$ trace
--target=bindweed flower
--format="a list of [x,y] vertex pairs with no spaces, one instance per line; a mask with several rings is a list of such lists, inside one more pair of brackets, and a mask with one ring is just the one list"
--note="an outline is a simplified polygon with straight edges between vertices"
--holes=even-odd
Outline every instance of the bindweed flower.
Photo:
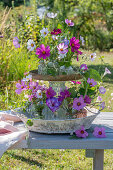
[[57,13],[56,13],[50,12],[52,13],[47,13],[47,17],[49,18],[53,18],[57,17]]
[[105,94],[106,90],[102,85],[99,89],[99,91],[101,94]]
[[106,137],[105,128],[101,127],[95,127],[94,130],[93,135],[98,138],[105,138]]
[[81,128],[75,131],[76,136],[81,138],[85,138],[89,135],[88,134],[85,130],[84,126],[81,126]]
[[67,47],[68,49],[68,46],[63,43],[60,43],[57,47],[58,51],[59,49],[59,54],[66,54],[68,51]]
[[48,28],[44,28],[41,30],[40,31],[42,37],[46,37],[48,34],[49,33]]
[[91,61],[94,61],[96,57],[96,53],[92,53],[90,56]]
[[105,71],[103,75],[103,77],[107,74],[111,74],[110,70],[109,70],[106,66]]
[[86,103],[84,103],[84,101],[83,97],[78,97],[80,98],[75,98],[73,102],[73,109],[75,109],[79,111],[79,110],[83,109],[86,105]]
[[60,103],[58,100],[58,98],[54,97],[50,98],[47,98],[46,101],[47,106],[49,107],[52,112],[54,112],[59,109]]
[[40,99],[42,98],[42,91],[41,90],[37,90],[36,95],[37,98]]
[[39,46],[36,50],[36,55],[38,55],[38,58],[42,58],[45,59],[50,56],[50,47],[49,46],[45,47],[44,44],[41,44],[39,49]]
[[53,89],[54,88],[50,87],[46,90],[46,94],[47,98],[53,97],[57,94],[56,93]]
[[50,33],[53,35],[57,35],[62,33],[61,29],[55,29]]
[[92,103],[91,102],[91,98],[90,97],[86,95],[84,98],[84,102],[88,104]]
[[87,82],[91,87],[95,87],[96,84],[97,86],[97,82],[93,80],[95,79],[92,79],[88,78]]
[[74,26],[74,24],[71,20],[65,19],[65,23],[69,26]]
[[98,96],[96,102],[101,102],[103,100],[101,96]]
[[29,39],[27,43],[27,49],[30,51],[34,51],[34,50],[36,47],[35,42],[31,39]]
[[13,46],[14,44],[15,48],[20,48],[20,46],[18,37],[14,37],[13,42]]
[[86,64],[82,64],[80,67],[81,70],[86,71],[88,68]]

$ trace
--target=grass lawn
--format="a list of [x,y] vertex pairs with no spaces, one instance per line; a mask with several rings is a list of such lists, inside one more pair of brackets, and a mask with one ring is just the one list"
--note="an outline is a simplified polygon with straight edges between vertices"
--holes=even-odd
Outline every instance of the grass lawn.
[[[58,170],[56,169],[73,170],[88,170],[92,169],[92,159],[90,158],[85,158],[85,150],[13,150],[11,151],[7,151],[0,160],[0,170],[26,170],[26,169],[30,170],[34,169],[36,170],[41,169],[54,170],[52,169]],[[113,111],[113,100],[111,100],[111,93],[113,93],[113,53],[109,52],[109,53],[105,52],[103,53],[97,52],[97,57],[94,62],[89,62],[87,63],[90,68],[95,68],[95,69],[100,67],[100,74],[104,73],[104,69],[101,69],[101,62],[99,58],[98,60],[98,56],[104,56],[104,60],[106,64],[105,63],[104,68],[107,67],[112,73],[112,75],[106,75],[104,82],[107,86],[107,90],[105,94],[103,95],[102,96],[103,100],[105,100],[107,106],[104,111]],[[0,97],[0,104],[2,105],[1,109],[6,109],[8,104],[10,105],[15,102],[15,103],[18,103],[21,99],[22,98],[17,98],[18,96],[14,94],[13,85],[11,88],[10,86],[6,88],[9,96],[9,100],[6,100],[7,96],[5,95]],[[104,169],[107,170],[113,170],[113,150],[105,150],[105,154]],[[86,52],[86,55],[89,56],[90,52]],[[15,107],[19,105],[15,104]],[[75,63],[76,65],[76,61],[74,61]]]

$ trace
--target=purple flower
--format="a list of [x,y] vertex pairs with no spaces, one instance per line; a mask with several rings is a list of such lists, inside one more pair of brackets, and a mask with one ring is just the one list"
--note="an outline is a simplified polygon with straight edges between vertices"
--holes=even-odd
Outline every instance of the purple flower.
[[94,130],[93,135],[98,138],[105,138],[106,137],[105,128],[102,127],[98,128],[100,127],[95,127]]
[[105,71],[103,75],[103,77],[107,74],[111,74],[110,70],[109,70],[106,66]]
[[93,86],[97,85],[97,82],[93,80],[95,79],[92,79],[88,78],[87,82],[91,87],[95,87]]
[[97,98],[97,102],[99,102],[103,100],[101,96],[98,96]]
[[84,99],[84,102],[88,104],[92,103],[91,102],[91,98],[90,97],[86,95]]
[[64,54],[68,52],[68,48],[67,50],[68,46],[66,45],[63,44],[65,43],[60,43],[57,47],[58,51],[59,49],[59,54]]
[[73,52],[78,51],[78,50],[80,47],[79,40],[74,37],[73,36],[70,40],[71,51]]
[[36,55],[38,55],[38,58],[42,58],[45,59],[50,56],[50,47],[49,46],[45,47],[44,44],[41,44],[39,49],[39,46],[36,50]]
[[102,85],[99,89],[99,91],[101,94],[105,94],[106,90]]
[[54,112],[59,109],[60,103],[58,100],[58,98],[53,97],[51,98],[46,99],[46,103],[48,107],[49,107],[52,112]]
[[83,109],[86,105],[86,103],[84,103],[84,100],[82,96],[78,98],[76,98],[74,99],[73,104],[73,109],[79,110]]
[[20,48],[20,46],[18,37],[14,37],[13,42],[13,46],[14,44],[15,48]]
[[71,20],[65,19],[65,23],[69,26],[74,26],[74,24]]
[[53,32],[50,33],[53,35],[57,35],[62,33],[61,29],[54,29]]
[[20,93],[24,90],[26,90],[26,86],[24,81],[21,81],[21,84],[19,83],[16,84],[16,88],[18,88],[14,91],[18,94],[22,94]]
[[81,70],[86,71],[88,68],[86,64],[82,64],[80,67]]
[[105,102],[103,102],[99,105],[101,110],[103,110],[105,107]]
[[52,89],[54,88],[50,87],[46,90],[46,94],[47,98],[50,98],[55,96],[56,94],[56,92]]
[[65,90],[60,92],[60,97],[64,99],[65,99],[69,97],[70,97],[71,93],[69,93],[69,92],[66,88]]
[[81,126],[81,128],[75,131],[76,136],[81,138],[85,138],[89,135],[88,134],[85,130],[84,126]]

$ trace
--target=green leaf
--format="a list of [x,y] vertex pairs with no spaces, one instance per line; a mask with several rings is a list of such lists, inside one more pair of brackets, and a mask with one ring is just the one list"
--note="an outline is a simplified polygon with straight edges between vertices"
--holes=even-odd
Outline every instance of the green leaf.
[[99,73],[99,72],[94,69],[89,69],[89,71],[88,71],[83,75],[87,78],[85,79],[91,78],[95,80],[96,81],[101,81],[101,77]]
[[27,125],[32,126],[33,124],[34,123],[30,120],[32,119],[28,119],[27,121]]
[[75,91],[75,87],[71,87],[73,88],[69,88],[68,90],[71,94],[70,97],[73,98],[77,97],[77,92]]

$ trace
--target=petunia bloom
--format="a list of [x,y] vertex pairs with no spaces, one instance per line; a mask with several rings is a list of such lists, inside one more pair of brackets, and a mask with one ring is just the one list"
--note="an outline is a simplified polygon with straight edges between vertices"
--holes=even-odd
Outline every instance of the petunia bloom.
[[35,42],[31,39],[29,39],[27,43],[27,48],[29,51],[33,51],[36,47]]
[[57,94],[56,93],[53,89],[54,88],[50,87],[46,90],[46,94],[47,98],[53,97]]
[[78,98],[76,98],[74,99],[73,104],[73,109],[75,109],[79,111],[79,110],[83,109],[86,105],[86,102],[85,104],[84,100],[82,96]]
[[88,68],[86,64],[82,64],[80,67],[81,70],[86,71]]
[[81,126],[81,128],[75,131],[76,136],[81,138],[85,138],[89,135],[88,134],[85,130],[84,126]]
[[99,89],[99,91],[101,94],[105,94],[106,90],[102,85]]
[[86,95],[84,98],[84,102],[88,104],[92,103],[91,102],[91,98],[90,97]]
[[41,44],[39,49],[39,46],[36,50],[36,55],[38,55],[38,58],[42,58],[45,59],[50,56],[50,47],[49,46],[45,47],[44,44]]
[[59,109],[60,103],[58,100],[58,98],[54,97],[50,98],[47,98],[46,101],[47,106],[49,107],[52,112],[54,112]]
[[105,138],[106,137],[105,128],[101,127],[95,127],[94,130],[93,135],[98,138]]
[[13,42],[13,46],[14,44],[15,48],[20,48],[20,46],[18,37],[14,37]]
[[53,35],[57,35],[62,33],[61,29],[55,29],[50,33]]
[[87,82],[91,87],[95,87],[93,86],[97,85],[97,82],[93,80],[95,79],[92,79],[88,78]]
[[65,19],[65,23],[69,26],[74,26],[74,24],[71,20]]

